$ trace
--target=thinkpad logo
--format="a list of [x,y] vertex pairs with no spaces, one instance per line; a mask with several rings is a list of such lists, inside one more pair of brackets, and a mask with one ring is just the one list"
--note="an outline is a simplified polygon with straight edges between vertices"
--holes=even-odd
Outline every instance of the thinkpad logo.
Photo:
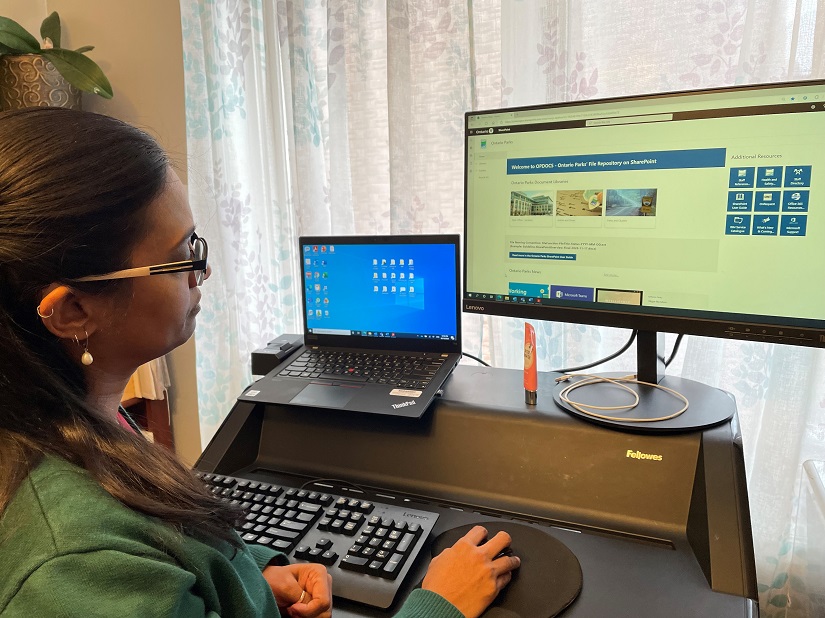
[[396,404],[392,404],[392,408],[397,409],[399,408],[403,408],[409,406],[414,405],[417,403],[413,400],[409,400],[401,403]]

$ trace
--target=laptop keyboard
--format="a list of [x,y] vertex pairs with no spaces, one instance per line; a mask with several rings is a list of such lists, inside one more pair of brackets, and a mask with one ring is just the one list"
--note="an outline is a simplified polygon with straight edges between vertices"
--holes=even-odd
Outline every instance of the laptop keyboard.
[[380,608],[389,607],[437,520],[438,514],[400,506],[390,505],[308,489],[293,488],[222,475],[197,472],[197,476],[217,495],[225,501],[241,506],[247,514],[238,531],[245,543],[269,546],[291,556],[296,560],[319,563],[326,566],[333,579],[333,595]]
[[335,350],[307,349],[304,353],[280,372],[279,376],[309,379],[324,379],[383,384],[413,389],[425,389],[442,365],[448,355],[432,353],[404,354],[395,355],[384,352],[376,353]]

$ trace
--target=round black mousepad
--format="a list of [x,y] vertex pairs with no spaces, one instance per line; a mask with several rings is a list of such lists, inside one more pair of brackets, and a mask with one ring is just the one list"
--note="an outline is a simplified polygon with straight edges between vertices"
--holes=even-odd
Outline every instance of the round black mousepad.
[[564,544],[538,528],[519,523],[486,521],[457,527],[446,531],[436,538],[431,547],[432,556],[436,556],[466,534],[474,525],[483,525],[488,531],[488,538],[492,538],[500,530],[506,531],[512,538],[511,549],[521,560],[521,565],[513,574],[511,582],[500,593],[485,612],[481,618],[551,618],[560,614],[576,599],[582,587],[582,573],[578,559]]

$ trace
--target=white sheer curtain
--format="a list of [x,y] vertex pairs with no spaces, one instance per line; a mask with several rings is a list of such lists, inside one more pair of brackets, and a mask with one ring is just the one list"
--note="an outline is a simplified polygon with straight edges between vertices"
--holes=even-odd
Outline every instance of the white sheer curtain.
[[[295,239],[298,234],[453,232],[462,231],[463,113],[468,110],[725,85],[825,77],[825,0],[721,0],[682,2],[651,0],[294,0],[182,0],[192,204],[210,247],[214,273],[206,288],[197,339],[202,435],[205,444],[249,379],[249,353],[279,333],[298,331]],[[808,349],[688,337],[669,372],[718,386],[736,394],[743,431],[762,606],[766,615],[806,615],[806,579],[794,556],[795,491],[804,459],[825,459],[825,370],[822,353]],[[618,348],[629,333],[616,329],[543,323],[537,326],[539,369],[547,370],[598,358]],[[520,367],[522,322],[514,320],[465,316],[465,350],[500,366]],[[616,359],[602,369],[631,369],[633,357]]]

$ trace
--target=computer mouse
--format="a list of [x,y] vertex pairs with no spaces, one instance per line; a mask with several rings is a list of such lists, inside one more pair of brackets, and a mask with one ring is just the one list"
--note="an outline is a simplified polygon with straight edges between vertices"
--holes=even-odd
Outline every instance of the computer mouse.
[[431,546],[431,552],[434,557],[452,545],[476,525],[481,525],[487,529],[489,539],[502,529],[512,537],[511,552],[521,559],[521,565],[513,574],[512,580],[500,593],[485,612],[481,618],[551,618],[560,614],[576,599],[582,587],[582,572],[578,559],[566,545],[538,527],[510,521],[484,521],[477,524],[469,524],[450,529],[435,538]]

